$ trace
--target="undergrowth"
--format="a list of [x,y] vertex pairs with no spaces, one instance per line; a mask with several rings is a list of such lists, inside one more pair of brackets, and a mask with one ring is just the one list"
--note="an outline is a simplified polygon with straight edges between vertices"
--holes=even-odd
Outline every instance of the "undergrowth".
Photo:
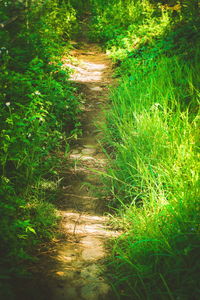
[[34,259],[33,251],[39,243],[52,239],[57,224],[57,220],[54,202],[59,182],[57,171],[59,160],[56,152],[64,148],[66,153],[69,149],[68,138],[77,134],[78,128],[79,99],[75,95],[76,91],[69,83],[69,70],[64,68],[59,57],[70,48],[68,40],[78,29],[76,15],[84,20],[82,10],[91,9],[90,36],[92,40],[101,42],[117,67],[115,76],[120,77],[118,88],[112,91],[110,109],[107,115],[107,122],[104,127],[105,143],[110,162],[107,172],[104,177],[111,200],[110,205],[114,211],[113,224],[122,228],[124,233],[112,243],[112,251],[109,262],[110,279],[116,294],[116,299],[183,300],[200,299],[200,289],[198,281],[199,271],[199,188],[198,173],[199,169],[198,134],[199,110],[199,1],[114,0],[62,1],[55,0],[23,1],[0,1],[0,16],[1,20],[0,37],[1,42],[0,55],[1,70],[0,83],[1,174],[0,205],[0,252],[1,256],[0,265],[0,298],[9,299],[12,295],[7,284],[11,279],[28,275],[24,264]]
[[199,33],[198,1],[188,1],[168,3],[164,1],[158,5],[155,1],[105,1],[93,1],[93,15],[91,23],[91,38],[103,41],[108,53],[118,67],[115,73],[120,79],[118,88],[111,93],[111,105],[107,117],[107,123],[103,128],[105,136],[104,140],[110,159],[108,171],[104,178],[109,194],[113,194],[110,205],[114,213],[113,224],[123,229],[124,233],[112,243],[112,252],[109,262],[110,277],[117,299],[200,299],[200,289],[198,281],[199,273],[200,228],[199,191],[199,136],[198,132],[199,120],[199,61],[200,51],[198,39]]
[[18,277],[27,275],[26,264],[35,259],[34,252],[38,244],[51,240],[55,234],[58,219],[54,203],[58,189],[59,179],[57,172],[60,160],[57,154],[61,150],[66,153],[69,149],[69,137],[76,135],[79,130],[79,123],[77,117],[80,111],[79,105],[80,100],[77,96],[76,89],[72,87],[68,80],[70,73],[68,69],[64,68],[61,60],[63,53],[68,54],[70,47],[69,39],[75,28],[76,13],[69,2],[53,0],[43,1],[7,1],[0,2],[0,17],[1,21],[0,38],[1,43],[0,54],[1,71],[0,76],[0,128],[1,134],[0,147],[1,151],[0,160],[1,164],[0,171],[0,229],[0,281],[0,298],[7,299],[12,295],[5,283]]

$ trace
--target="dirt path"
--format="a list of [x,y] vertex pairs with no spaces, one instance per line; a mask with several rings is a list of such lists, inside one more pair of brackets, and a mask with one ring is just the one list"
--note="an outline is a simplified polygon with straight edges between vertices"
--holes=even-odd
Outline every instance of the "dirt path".
[[65,64],[75,70],[70,80],[74,81],[79,87],[84,96],[85,100],[81,121],[83,134],[72,147],[66,166],[63,165],[62,175],[63,179],[63,189],[59,201],[60,205],[59,212],[62,218],[61,226],[61,230],[64,234],[65,238],[57,243],[52,252],[51,263],[47,260],[46,266],[48,277],[44,282],[48,290],[48,299],[55,300],[95,300],[112,299],[110,285],[103,276],[104,268],[104,260],[107,254],[105,244],[109,238],[117,235],[118,233],[109,228],[109,221],[108,217],[104,216],[105,208],[105,201],[103,198],[103,187],[97,174],[90,170],[104,171],[106,167],[106,158],[101,149],[98,140],[100,134],[96,127],[97,121],[102,121],[104,117],[102,110],[108,98],[108,86],[111,82],[112,67],[111,62],[106,55],[102,53],[98,46],[93,44],[82,44],[80,49],[76,49],[72,53],[75,59],[73,64],[68,60],[64,60]]

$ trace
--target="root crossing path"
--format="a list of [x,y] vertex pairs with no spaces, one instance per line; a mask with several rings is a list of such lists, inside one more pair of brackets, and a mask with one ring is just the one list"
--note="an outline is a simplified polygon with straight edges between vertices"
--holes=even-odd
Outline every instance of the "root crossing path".
[[47,272],[49,273],[47,283],[49,294],[48,299],[55,300],[94,300],[113,299],[109,284],[103,275],[105,271],[104,262],[107,252],[105,245],[109,238],[116,236],[118,233],[109,227],[109,218],[104,216],[105,210],[105,201],[101,193],[103,188],[97,173],[92,170],[105,171],[107,161],[98,142],[100,133],[96,126],[97,122],[101,122],[105,119],[102,111],[108,97],[108,87],[111,82],[112,67],[109,58],[100,49],[96,44],[82,44],[80,50],[76,44],[76,49],[72,52],[74,63],[66,59],[63,63],[74,70],[70,80],[75,82],[83,96],[84,101],[83,106],[83,112],[81,117],[82,131],[82,136],[73,145],[69,156],[70,168],[63,166],[62,174],[63,182],[63,189],[60,198],[60,205],[59,212],[62,218],[61,229],[66,238],[58,242],[55,247],[53,256],[52,269]]

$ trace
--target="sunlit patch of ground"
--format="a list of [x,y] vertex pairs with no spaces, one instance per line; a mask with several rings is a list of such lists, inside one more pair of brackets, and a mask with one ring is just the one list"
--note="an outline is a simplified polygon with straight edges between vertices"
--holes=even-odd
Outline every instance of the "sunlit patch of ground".
[[68,63],[67,63],[64,65],[70,68],[74,71],[70,78],[72,80],[78,82],[97,82],[101,81],[102,77],[102,70],[106,69],[106,64],[102,64],[94,63],[89,62],[81,61],[79,66],[73,66],[72,64]]
[[108,225],[104,225],[109,222],[109,218],[105,216],[88,215],[86,214],[74,212],[62,212],[63,222],[63,226],[67,231],[67,232],[71,234],[76,238],[81,238],[87,236],[92,236],[99,237],[99,238],[107,236],[108,237],[113,237],[119,234],[119,233],[110,229]]
[[[83,52],[79,50],[74,50],[73,53],[78,59],[78,63],[74,64],[74,63],[69,61],[65,61],[63,65],[71,69],[72,73],[70,77],[70,80],[77,82],[84,83],[100,83],[104,82],[107,78],[104,76],[110,66],[109,65],[109,61],[106,55],[101,52],[99,52],[99,48],[95,45],[91,45],[91,47],[95,47],[96,52],[95,50],[94,52],[89,51],[88,47],[86,44],[86,48],[84,52]],[[96,91],[100,91],[101,87],[97,85],[96,87],[91,87],[92,90]]]

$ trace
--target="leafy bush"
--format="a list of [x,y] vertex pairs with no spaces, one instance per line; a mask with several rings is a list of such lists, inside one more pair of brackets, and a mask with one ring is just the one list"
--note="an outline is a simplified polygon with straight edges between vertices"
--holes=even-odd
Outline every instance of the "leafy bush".
[[[0,223],[1,230],[0,237],[0,252],[1,256],[0,267],[1,271],[0,278],[4,280],[24,274],[23,262],[33,259],[32,255],[35,245],[42,241],[47,241],[53,237],[58,219],[56,215],[55,207],[52,202],[56,194],[56,190],[51,189],[57,179],[56,169],[59,163],[56,153],[62,147],[69,148],[68,138],[78,131],[79,98],[75,94],[75,88],[68,82],[70,71],[64,67],[58,56],[69,49],[68,39],[73,30],[76,14],[74,9],[67,3],[54,0],[47,1],[35,1],[27,2],[28,7],[21,1],[0,1],[0,16],[5,25],[3,25],[0,34],[1,47],[0,52],[1,71],[0,76],[0,156],[1,165],[0,170],[0,212],[1,216]],[[47,189],[42,186],[45,181],[49,181],[50,185]]]

